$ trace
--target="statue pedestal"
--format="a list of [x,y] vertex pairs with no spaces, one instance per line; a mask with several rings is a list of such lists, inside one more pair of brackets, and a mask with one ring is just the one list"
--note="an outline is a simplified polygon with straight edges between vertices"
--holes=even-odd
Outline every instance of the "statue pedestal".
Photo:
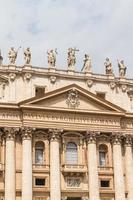
[[85,75],[88,76],[92,76],[92,72],[85,72]]
[[55,67],[52,66],[48,66],[48,71],[51,72],[55,72]]
[[9,69],[14,70],[16,70],[16,65],[14,64],[10,64],[8,65]]
[[23,69],[30,70],[32,69],[32,65],[28,64],[25,64],[23,67]]
[[113,78],[114,80],[114,75],[110,75],[112,74],[108,75],[108,78],[112,80]]

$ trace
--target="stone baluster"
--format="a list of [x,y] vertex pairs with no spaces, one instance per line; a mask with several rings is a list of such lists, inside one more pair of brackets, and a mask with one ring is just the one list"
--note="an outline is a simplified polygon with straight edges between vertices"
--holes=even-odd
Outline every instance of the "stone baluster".
[[123,170],[122,155],[122,151],[121,146],[122,138],[121,134],[117,133],[114,133],[112,136],[113,152],[113,157],[114,173],[114,178],[115,194],[115,200],[125,200],[125,192],[124,177]]
[[16,199],[15,195],[16,191],[15,184],[15,131],[17,131],[13,128],[5,128],[4,133],[5,131],[6,143],[6,154],[5,171],[5,200],[14,200]]
[[126,178],[126,183],[128,194],[128,200],[133,200],[133,162],[132,147],[132,139],[131,135],[126,135],[125,140],[125,162]]
[[50,199],[53,200],[57,200],[61,199],[61,190],[60,177],[61,179],[60,174],[60,159],[59,146],[59,142],[60,138],[61,130],[54,129],[50,129],[49,131],[50,143]]
[[96,133],[92,132],[88,132],[87,135],[86,140],[87,138],[88,156],[88,167],[89,183],[89,199],[94,200],[100,200],[99,191],[99,187],[98,170],[97,156],[96,147]]
[[22,200],[32,200],[32,141],[31,143],[32,135],[32,129],[28,128],[24,128],[22,131]]

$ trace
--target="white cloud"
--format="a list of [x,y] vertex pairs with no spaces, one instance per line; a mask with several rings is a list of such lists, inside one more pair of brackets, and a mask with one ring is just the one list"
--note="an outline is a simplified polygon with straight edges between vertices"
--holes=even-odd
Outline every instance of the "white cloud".
[[[82,67],[83,62],[82,61],[85,53],[89,53],[92,58],[94,72],[104,73],[104,67],[103,63],[105,58],[108,56],[112,59],[113,65],[116,72],[118,72],[116,58],[124,59],[128,69],[127,73],[129,77],[133,77],[133,72],[132,68],[133,62],[132,54],[133,50],[133,25],[132,21],[133,15],[133,0],[88,0],[64,0],[11,0],[1,0],[0,13],[0,47],[4,56],[4,62],[8,65],[7,52],[11,46],[19,47],[20,45],[24,47],[30,46],[32,50],[32,64],[38,66],[43,67],[47,67],[47,59],[46,50],[52,48],[58,48],[57,66],[61,68],[65,68],[66,64],[67,48],[75,46],[81,50],[77,54],[77,68],[79,71]],[[23,48],[19,51],[17,64],[23,65]]]

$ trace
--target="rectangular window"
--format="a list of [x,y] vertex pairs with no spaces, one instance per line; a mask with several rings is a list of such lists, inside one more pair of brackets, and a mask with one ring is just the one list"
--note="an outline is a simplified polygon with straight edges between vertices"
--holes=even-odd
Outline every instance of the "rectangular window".
[[105,99],[105,93],[99,92],[95,93],[97,94],[97,96],[103,99]]
[[106,153],[104,152],[99,152],[99,165],[101,166],[105,166],[106,164]]
[[35,185],[38,186],[45,186],[45,179],[43,178],[36,178],[35,181]]
[[110,184],[109,180],[101,180],[100,183],[101,187],[110,187]]

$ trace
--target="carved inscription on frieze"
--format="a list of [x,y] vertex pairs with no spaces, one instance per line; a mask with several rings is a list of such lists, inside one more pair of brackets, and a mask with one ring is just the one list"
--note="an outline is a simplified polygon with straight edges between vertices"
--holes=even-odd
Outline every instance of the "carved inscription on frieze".
[[72,123],[76,123],[89,124],[106,125],[113,125],[119,127],[120,125],[120,120],[119,118],[111,117],[92,116],[84,115],[79,115],[64,113],[63,114],[46,112],[45,113],[35,112],[37,113],[25,112],[23,116],[25,120],[36,120],[45,121],[58,122],[62,122],[67,123],[65,122]]

